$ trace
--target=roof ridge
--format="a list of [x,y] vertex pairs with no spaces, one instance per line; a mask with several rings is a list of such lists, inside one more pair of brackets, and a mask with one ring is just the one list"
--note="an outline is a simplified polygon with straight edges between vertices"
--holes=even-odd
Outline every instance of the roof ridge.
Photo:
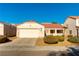
[[79,16],[69,16],[69,18],[75,19],[79,19]]

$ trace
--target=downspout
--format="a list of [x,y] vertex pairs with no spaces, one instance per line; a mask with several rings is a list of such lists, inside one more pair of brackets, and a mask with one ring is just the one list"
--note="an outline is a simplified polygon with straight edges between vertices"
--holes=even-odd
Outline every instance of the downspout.
[[78,36],[78,28],[77,30],[77,38]]

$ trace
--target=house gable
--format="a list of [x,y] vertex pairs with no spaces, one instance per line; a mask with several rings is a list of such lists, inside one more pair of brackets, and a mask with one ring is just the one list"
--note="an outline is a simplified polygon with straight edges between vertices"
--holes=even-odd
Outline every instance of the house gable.
[[21,24],[20,24],[16,27],[19,28],[44,28],[44,26],[36,22],[26,22]]

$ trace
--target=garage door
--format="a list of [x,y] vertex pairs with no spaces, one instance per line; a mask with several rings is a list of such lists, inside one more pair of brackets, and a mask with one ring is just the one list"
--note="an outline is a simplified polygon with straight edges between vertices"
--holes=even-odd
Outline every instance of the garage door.
[[20,29],[19,32],[18,36],[21,38],[36,38],[40,37],[40,33],[41,33],[40,29]]

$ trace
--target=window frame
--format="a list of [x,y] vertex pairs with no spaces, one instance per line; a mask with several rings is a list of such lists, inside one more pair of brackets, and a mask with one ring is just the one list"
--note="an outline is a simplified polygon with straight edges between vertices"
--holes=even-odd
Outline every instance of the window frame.
[[69,34],[72,35],[72,30],[69,30]]
[[55,33],[55,30],[51,29],[53,30],[50,30],[50,33],[53,33],[51,34]]
[[[63,33],[63,30],[57,30],[57,34],[58,33]],[[60,32],[58,32],[58,31],[59,31]]]

